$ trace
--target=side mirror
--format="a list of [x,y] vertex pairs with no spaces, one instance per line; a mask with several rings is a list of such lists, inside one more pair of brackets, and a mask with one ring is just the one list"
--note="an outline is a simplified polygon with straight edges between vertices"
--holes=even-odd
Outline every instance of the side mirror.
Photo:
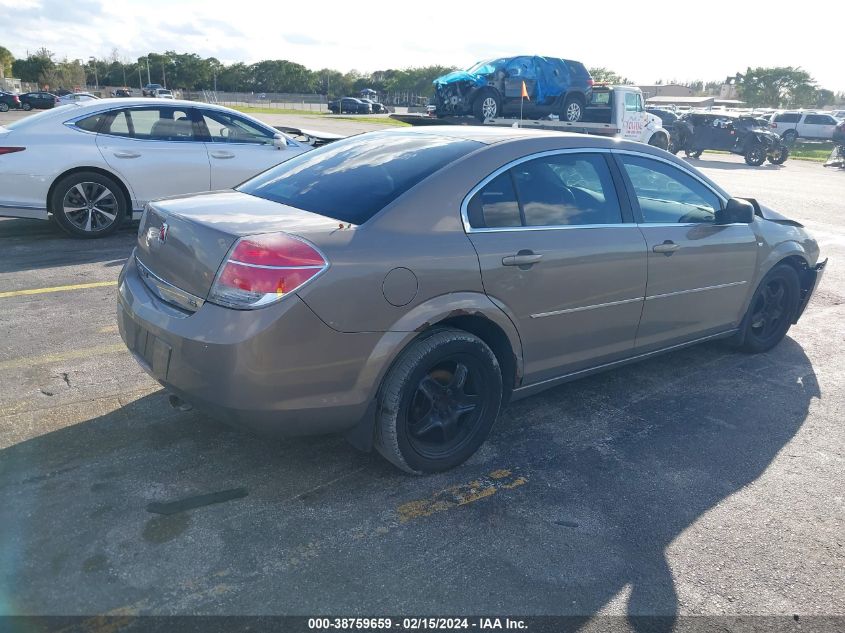
[[287,142],[285,137],[281,134],[275,134],[273,140],[273,144],[276,149],[282,150],[287,148]]
[[731,198],[727,203],[724,209],[717,211],[715,215],[715,224],[721,225],[739,223],[749,224],[753,221],[755,210],[753,204],[745,200],[735,198]]

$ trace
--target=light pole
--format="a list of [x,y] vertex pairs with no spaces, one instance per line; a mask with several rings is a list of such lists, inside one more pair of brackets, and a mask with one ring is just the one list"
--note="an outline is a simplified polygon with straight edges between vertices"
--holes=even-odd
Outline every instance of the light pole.
[[89,62],[93,69],[93,70],[95,77],[95,90],[98,90],[99,86],[98,85],[98,78],[96,64],[96,60],[93,56],[89,58]]
[[146,64],[147,68],[148,84],[152,83],[151,82],[150,73],[149,61],[149,57],[147,56],[146,56]]

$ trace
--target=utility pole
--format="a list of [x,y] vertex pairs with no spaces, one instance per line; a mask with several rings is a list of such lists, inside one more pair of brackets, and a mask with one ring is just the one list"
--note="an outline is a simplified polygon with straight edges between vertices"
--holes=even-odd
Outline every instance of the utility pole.
[[123,74],[123,80],[124,78],[123,85],[127,88],[126,69],[125,65],[122,61],[121,63]]
[[92,66],[95,77],[95,90],[99,90],[98,82],[98,78],[96,64],[96,60],[93,56],[89,58],[89,62]]
[[139,76],[139,89],[143,90],[142,78],[140,62],[137,67],[138,72]]
[[146,60],[147,70],[148,84],[152,83],[151,82],[150,73],[149,61],[149,58],[147,55]]
[[165,64],[163,60],[162,63],[162,84],[165,89],[167,87],[166,82],[165,68]]

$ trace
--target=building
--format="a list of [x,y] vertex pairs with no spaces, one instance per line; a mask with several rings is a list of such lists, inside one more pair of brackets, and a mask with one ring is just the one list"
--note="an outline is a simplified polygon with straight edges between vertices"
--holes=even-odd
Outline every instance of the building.
[[678,84],[661,84],[659,85],[646,85],[638,86],[643,93],[645,100],[654,97],[690,97],[694,96],[694,92],[690,87]]
[[4,69],[0,65],[0,91],[16,93],[22,92],[22,85],[20,79],[9,77],[5,77]]

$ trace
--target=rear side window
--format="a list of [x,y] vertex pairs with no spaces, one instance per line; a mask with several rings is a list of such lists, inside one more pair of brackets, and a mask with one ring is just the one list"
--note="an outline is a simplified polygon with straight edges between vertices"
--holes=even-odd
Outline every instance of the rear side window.
[[357,225],[362,224],[402,194],[439,169],[482,146],[479,142],[445,136],[376,132],[339,141],[294,157],[240,186],[239,191],[339,220]]
[[780,114],[775,117],[774,121],[778,123],[797,123],[800,118],[800,114],[794,113],[783,113],[785,114]]
[[101,123],[105,116],[105,114],[98,114],[82,119],[76,122],[76,127],[89,132],[97,132]]
[[538,227],[600,225],[623,223],[621,210],[612,179],[604,157],[599,154],[557,154],[524,162],[496,177],[475,194],[468,204],[468,219],[472,228],[493,228],[531,226]]
[[99,133],[115,136],[122,136],[136,139],[166,141],[194,141],[193,126],[189,112],[183,109],[167,107],[151,107],[132,109],[118,110],[105,127],[101,129]]

